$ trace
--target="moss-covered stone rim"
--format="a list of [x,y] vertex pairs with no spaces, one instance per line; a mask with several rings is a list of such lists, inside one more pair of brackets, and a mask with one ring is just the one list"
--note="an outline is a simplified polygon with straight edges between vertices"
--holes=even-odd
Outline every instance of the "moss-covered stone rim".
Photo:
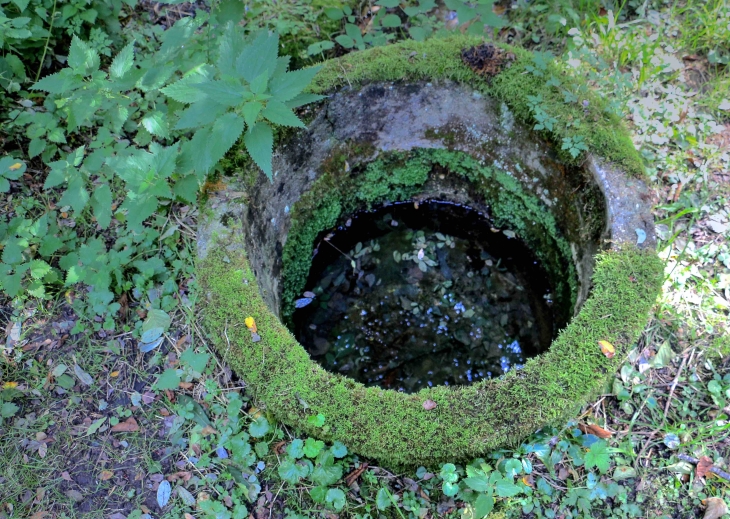
[[[314,437],[345,443],[351,451],[397,468],[477,457],[506,444],[514,444],[541,427],[566,420],[584,402],[602,391],[606,377],[614,372],[639,335],[661,287],[663,265],[653,250],[641,250],[623,241],[598,255],[592,278],[593,290],[581,309],[543,355],[528,360],[523,369],[470,386],[428,388],[412,395],[365,386],[340,375],[329,373],[316,364],[263,299],[246,254],[243,228],[219,226],[219,232],[206,247],[207,254],[197,262],[197,277],[205,299],[204,326],[208,336],[223,357],[244,380],[253,399],[268,415]],[[370,82],[452,80],[504,102],[521,121],[532,126],[535,122],[529,96],[540,96],[543,109],[557,120],[551,132],[543,132],[559,153],[564,138],[582,137],[592,153],[634,176],[643,175],[643,164],[619,118],[607,111],[607,102],[586,89],[587,106],[564,103],[562,94],[544,79],[527,72],[535,61],[529,51],[499,45],[515,54],[516,60],[489,83],[461,62],[460,50],[482,42],[477,39],[459,36],[445,40],[410,41],[358,53],[325,63],[309,90],[314,93],[329,93],[337,89]],[[220,215],[240,216],[245,209],[241,204],[224,202],[216,210]],[[586,85],[554,62],[545,73]],[[599,339],[613,343],[617,355],[609,359],[600,352]],[[260,338],[256,343],[244,323],[245,317],[254,317]],[[307,418],[322,413],[326,418],[324,427],[315,427]],[[420,183],[395,185],[404,197]],[[578,165],[584,157],[574,159],[563,151],[562,160]],[[432,399],[438,407],[427,411],[422,404]]]
[[[585,152],[575,157],[562,149],[565,139],[581,138],[587,147],[587,152],[613,164],[634,177],[642,178],[646,176],[642,158],[634,146],[629,133],[620,117],[611,110],[608,100],[595,93],[588,85],[585,78],[576,74],[569,68],[555,61],[548,62],[540,76],[529,71],[535,66],[535,55],[528,50],[501,43],[492,44],[516,56],[512,63],[489,81],[472,71],[461,59],[461,50],[484,43],[481,38],[460,35],[447,38],[436,38],[421,42],[408,40],[395,44],[353,53],[325,62],[308,89],[311,93],[326,94],[343,87],[354,87],[370,82],[436,80],[451,80],[469,87],[505,103],[522,123],[532,127],[539,123],[532,108],[536,99],[543,112],[554,118],[552,129],[540,131],[554,146],[561,160],[567,164],[579,165],[585,160]],[[562,90],[569,84],[570,91],[578,96],[578,101],[567,103]],[[560,87],[554,86],[550,81],[552,77],[562,82]]]

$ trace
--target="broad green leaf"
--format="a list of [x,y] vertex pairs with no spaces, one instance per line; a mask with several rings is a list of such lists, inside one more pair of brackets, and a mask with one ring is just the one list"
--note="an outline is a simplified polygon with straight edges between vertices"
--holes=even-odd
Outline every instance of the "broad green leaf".
[[307,55],[311,56],[322,53],[323,51],[332,49],[334,47],[334,43],[328,40],[316,42],[309,45],[307,49]]
[[188,348],[180,357],[180,361],[187,366],[193,371],[197,373],[203,373],[210,357],[210,355],[203,353],[196,353],[192,348]]
[[606,442],[602,440],[599,440],[591,445],[588,451],[584,456],[585,468],[589,469],[596,466],[602,474],[608,470],[609,466],[609,455]]
[[171,318],[165,311],[157,309],[152,309],[148,311],[145,321],[142,323],[141,334],[141,342],[146,343],[152,342],[161,336],[168,328],[171,322]]
[[495,491],[499,497],[511,497],[520,493],[520,488],[516,485],[510,480],[506,479],[501,480],[496,482],[495,487]]
[[207,76],[196,73],[187,75],[181,79],[161,89],[162,93],[178,102],[188,104],[203,100],[208,95],[196,86],[208,80]]
[[111,221],[112,211],[112,202],[113,202],[111,190],[108,184],[105,183],[96,187],[91,198],[91,206],[97,222],[102,229],[107,229]]
[[168,389],[170,390],[177,389],[180,382],[180,377],[175,369],[170,368],[165,370],[160,376],[155,384],[155,389],[162,390]]
[[477,497],[474,503],[474,519],[481,519],[485,518],[489,515],[493,508],[494,504],[494,500],[492,496],[488,494],[482,494]]
[[34,260],[30,262],[30,272],[32,277],[38,279],[43,277],[50,272],[51,268],[49,264],[42,260]]
[[376,497],[376,505],[377,509],[383,511],[390,507],[392,503],[390,495],[387,489],[381,487],[378,491]]
[[246,124],[249,128],[253,127],[259,114],[263,108],[263,103],[259,101],[249,101],[243,105],[242,112]]
[[249,428],[249,432],[253,438],[260,438],[264,436],[269,432],[270,428],[269,422],[266,418],[262,416],[257,419],[250,424]]
[[23,277],[23,272],[16,272],[12,274],[0,274],[0,285],[6,294],[10,297],[15,297],[21,290],[21,285]]
[[401,26],[401,20],[399,16],[395,14],[388,14],[383,18],[381,23],[383,27],[393,28]]
[[45,148],[47,143],[45,139],[39,138],[35,138],[30,141],[28,148],[28,156],[31,158],[35,157],[41,154]]
[[192,203],[196,202],[199,189],[199,183],[197,177],[192,174],[183,177],[174,184],[172,191],[175,196],[185,201]]
[[310,478],[314,483],[325,486],[329,486],[334,484],[342,477],[343,471],[341,466],[337,465],[328,465],[317,463],[314,468],[310,476]]
[[76,213],[80,213],[84,208],[89,200],[89,194],[86,188],[86,183],[83,177],[79,172],[69,181],[68,188],[64,192],[59,202],[60,206],[70,205]]
[[227,74],[231,71],[235,71],[236,60],[244,48],[244,41],[242,32],[238,26],[233,22],[225,23],[225,28],[222,36],[219,40],[219,51],[218,58],[216,63],[217,67],[223,74]]
[[335,21],[340,20],[345,16],[344,12],[340,9],[335,7],[331,7],[324,10],[325,15],[330,19]]
[[4,243],[4,247],[2,250],[2,261],[7,264],[11,265],[20,264],[23,260],[22,253],[27,245],[27,241],[23,240],[26,243],[22,243],[21,240],[15,239],[9,239]]
[[219,116],[225,112],[226,108],[222,105],[214,102],[206,98],[202,100],[195,102],[181,113],[178,121],[175,126],[176,130],[199,128],[215,121]]
[[247,5],[243,2],[239,0],[221,0],[213,4],[217,7],[214,11],[219,23],[222,25],[231,22],[236,24],[241,20],[245,18],[245,13],[247,9]]
[[327,96],[306,93],[302,93],[287,101],[284,104],[291,109],[324,99]]
[[90,46],[74,35],[72,39],[67,62],[70,67],[78,74],[87,75],[99,68],[99,56],[95,49]]
[[377,0],[376,5],[388,8],[395,8],[400,6],[400,1],[402,0]]
[[305,127],[304,123],[285,105],[283,103],[276,100],[270,100],[264,109],[260,114],[274,124],[292,127]]
[[5,193],[9,191],[10,189],[10,184],[8,180],[6,178],[0,177],[0,193]]
[[468,487],[478,492],[486,492],[489,487],[487,478],[483,476],[477,476],[475,477],[466,477],[463,481]]
[[209,168],[213,167],[238,140],[244,129],[244,120],[234,113],[229,112],[216,120],[211,129],[210,133],[209,140],[206,146],[212,163]]
[[26,171],[27,167],[24,161],[15,158],[10,156],[4,156],[0,161],[0,177],[6,177],[4,178],[15,180],[21,177],[24,172]]
[[512,458],[506,461],[504,468],[506,477],[514,477],[522,472],[522,463],[517,459]]
[[305,464],[296,462],[288,458],[286,458],[279,466],[277,470],[280,477],[285,481],[293,485],[297,484],[303,478],[309,474],[309,467]]
[[40,90],[54,94],[58,94],[70,92],[75,87],[84,85],[80,76],[74,75],[72,71],[68,69],[65,69],[57,73],[47,76],[43,78],[32,86],[31,85],[31,90]]
[[253,94],[263,94],[265,91],[268,84],[269,76],[268,71],[264,71],[252,81],[249,86],[250,89]]
[[244,143],[249,154],[254,161],[263,171],[269,179],[273,179],[272,170],[273,132],[270,125],[262,121],[260,121],[244,134]]
[[336,42],[346,49],[349,49],[355,46],[355,42],[350,36],[344,35],[340,35],[335,38]]
[[649,360],[649,365],[653,368],[663,368],[670,365],[671,361],[675,355],[668,341],[664,341],[661,345],[657,351],[656,355]]
[[318,66],[285,73],[271,80],[269,87],[269,91],[273,98],[281,102],[289,101],[302,92],[307,86],[320,69],[321,67]]
[[338,458],[342,458],[346,456],[348,452],[347,447],[342,443],[338,441],[335,441],[330,449],[334,457]]
[[153,111],[155,112],[148,113],[141,121],[142,126],[151,134],[159,137],[166,138],[168,135],[168,123],[166,115],[159,111]]
[[115,57],[109,69],[111,78],[120,79],[132,68],[134,60],[134,41],[132,41],[123,48]]
[[267,70],[270,75],[273,71],[278,55],[278,47],[279,39],[277,33],[269,34],[263,30],[251,44],[244,49],[237,59],[236,64],[236,69],[239,75],[250,83],[261,74]]
[[411,27],[408,29],[410,35],[413,40],[418,41],[424,41],[427,36],[427,32],[424,28],[420,27]]
[[294,458],[298,459],[304,457],[304,452],[303,448],[304,442],[298,438],[293,440],[287,448],[288,455]]
[[344,507],[346,503],[346,498],[344,493],[341,489],[337,488],[332,488],[327,491],[326,498],[325,497],[326,502],[331,504],[336,511],[341,511]]
[[310,458],[316,458],[325,446],[324,442],[310,437],[305,440],[303,451],[306,456]]
[[230,107],[238,106],[244,100],[244,93],[248,90],[239,83],[236,83],[217,80],[200,83],[194,86],[207,96],[210,101]]
[[15,415],[20,408],[15,404],[11,402],[3,402],[0,408],[0,416],[3,418],[9,418]]

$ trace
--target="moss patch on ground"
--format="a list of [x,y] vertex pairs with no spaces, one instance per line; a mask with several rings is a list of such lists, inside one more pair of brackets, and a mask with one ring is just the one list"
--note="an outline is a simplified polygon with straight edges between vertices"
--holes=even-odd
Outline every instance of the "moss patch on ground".
[[[390,466],[410,466],[478,456],[496,447],[515,442],[546,424],[559,422],[575,411],[578,405],[600,392],[606,376],[614,371],[639,334],[661,286],[662,263],[653,252],[641,252],[633,248],[602,253],[598,258],[594,276],[594,291],[579,314],[559,335],[547,353],[529,360],[523,369],[510,372],[503,377],[464,387],[433,387],[411,395],[376,388],[368,388],[343,376],[330,373],[318,366],[263,301],[243,249],[242,237],[233,234],[218,244],[198,266],[198,280],[207,299],[204,322],[209,338],[224,358],[244,379],[255,401],[279,419],[311,435],[330,441],[339,440],[356,453],[377,459]],[[248,315],[255,318],[261,340],[255,343],[243,322]],[[600,351],[597,340],[607,340],[616,347],[616,356],[609,360]],[[306,418],[319,413],[326,417],[325,427],[319,428],[308,422]],[[427,412],[422,405],[429,399],[437,403],[436,409]]]
[[[331,157],[328,169],[311,187],[292,208],[292,223],[283,252],[283,274],[282,312],[286,322],[294,310],[293,302],[304,290],[309,272],[314,244],[319,234],[335,226],[341,216],[382,203],[408,200],[418,193],[433,172],[467,181],[490,208],[495,225],[515,231],[536,254],[551,277],[557,308],[564,311],[558,317],[559,322],[568,322],[575,300],[578,286],[569,243],[561,237],[554,219],[543,203],[523,189],[518,181],[506,173],[484,165],[466,153],[441,149],[419,149],[408,152],[390,152],[367,164],[358,164],[363,158],[359,151],[345,147]],[[348,160],[352,171],[346,172],[340,164]]]
[[[515,55],[514,62],[489,82],[471,70],[461,59],[461,50],[482,43],[478,37],[458,36],[446,39],[434,39],[424,42],[406,41],[392,45],[349,54],[341,58],[325,62],[308,89],[314,93],[325,94],[340,87],[378,81],[452,80],[469,86],[508,105],[518,119],[532,127],[540,122],[533,107],[535,98],[541,110],[553,119],[552,128],[541,132],[556,146],[560,159],[569,164],[581,164],[582,154],[574,157],[561,148],[565,139],[582,139],[590,152],[613,163],[634,176],[640,177],[645,175],[642,159],[634,147],[628,132],[618,115],[609,110],[609,103],[591,90],[582,78],[577,77],[566,68],[552,61],[544,62],[528,50],[499,43],[495,45]],[[576,98],[566,102],[565,92],[569,92]],[[550,82],[551,77],[558,81],[560,85]]]

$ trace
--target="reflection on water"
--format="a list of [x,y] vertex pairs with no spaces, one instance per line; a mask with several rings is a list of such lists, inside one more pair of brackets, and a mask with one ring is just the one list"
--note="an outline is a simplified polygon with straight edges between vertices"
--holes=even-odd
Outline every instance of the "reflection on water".
[[469,208],[441,202],[392,204],[369,212],[358,213],[318,243],[306,293],[294,314],[295,333],[312,357],[330,371],[342,373],[363,383],[412,393],[426,386],[464,384],[501,375],[511,369],[519,369],[527,359],[548,347],[555,331],[547,276],[523,243],[508,229],[495,229],[486,217]]

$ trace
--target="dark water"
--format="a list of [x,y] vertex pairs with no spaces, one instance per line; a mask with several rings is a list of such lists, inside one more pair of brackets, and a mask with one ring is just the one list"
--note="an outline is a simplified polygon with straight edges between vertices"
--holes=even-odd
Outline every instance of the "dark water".
[[485,216],[467,207],[431,200],[417,206],[412,202],[395,204],[356,214],[338,228],[320,237],[306,290],[294,315],[295,334],[313,358],[329,371],[338,372],[368,385],[413,392],[427,386],[465,384],[500,375],[511,369],[519,369],[526,359],[547,349],[561,323],[554,323],[548,278],[528,247],[508,229],[496,229]]

